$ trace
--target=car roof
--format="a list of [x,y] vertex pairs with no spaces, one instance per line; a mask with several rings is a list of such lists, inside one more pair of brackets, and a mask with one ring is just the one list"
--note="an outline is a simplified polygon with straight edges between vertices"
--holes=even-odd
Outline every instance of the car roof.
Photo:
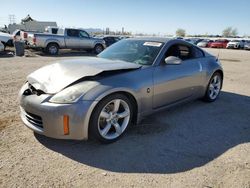
[[132,38],[125,39],[127,40],[138,40],[147,41],[152,42],[150,41],[154,42],[158,42],[165,43],[171,40],[174,40],[170,38],[160,37],[136,37]]

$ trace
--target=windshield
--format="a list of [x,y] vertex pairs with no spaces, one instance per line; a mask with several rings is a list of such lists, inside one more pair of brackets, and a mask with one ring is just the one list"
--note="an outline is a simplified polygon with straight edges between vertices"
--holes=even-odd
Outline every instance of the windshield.
[[152,65],[156,57],[161,49],[163,45],[163,43],[159,42],[155,42],[144,40],[129,39],[129,40],[124,39],[112,45],[98,55],[98,57],[115,60],[120,60],[138,64],[145,65]]

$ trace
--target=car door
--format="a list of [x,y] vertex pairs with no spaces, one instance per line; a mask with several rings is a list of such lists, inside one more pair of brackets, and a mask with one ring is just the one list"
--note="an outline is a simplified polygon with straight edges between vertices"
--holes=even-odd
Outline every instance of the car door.
[[[194,52],[192,52],[192,47],[184,44],[174,44],[168,48],[165,54],[161,64],[155,67],[154,74],[153,73],[154,86],[153,107],[154,109],[158,108],[178,102],[192,97],[200,84],[201,86],[201,71],[202,67],[201,66],[200,58],[195,58]],[[165,58],[171,56],[179,57],[182,63],[178,64],[167,64],[164,62]]]
[[75,29],[68,29],[66,30],[65,43],[67,48],[71,48],[72,49],[76,48],[80,48],[80,43],[79,30]]
[[93,47],[92,43],[93,45],[93,39],[91,39],[89,35],[86,31],[80,30],[79,33],[79,38],[80,36],[79,40],[80,38],[79,45],[80,43],[80,48],[85,49],[89,49],[93,48],[92,45]]

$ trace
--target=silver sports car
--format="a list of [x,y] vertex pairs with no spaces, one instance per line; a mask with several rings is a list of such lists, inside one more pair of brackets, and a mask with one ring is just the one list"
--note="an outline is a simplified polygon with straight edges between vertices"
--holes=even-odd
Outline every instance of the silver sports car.
[[27,77],[27,81],[21,89],[19,96],[22,121],[31,129],[40,134],[50,137],[62,139],[86,139],[90,136],[101,141],[106,143],[115,141],[123,135],[129,126],[129,125],[139,123],[142,118],[152,113],[175,105],[185,101],[201,98],[210,102],[215,101],[221,90],[223,79],[223,71],[220,62],[213,56],[199,48],[185,41],[176,39],[156,38],[134,38],[130,39],[124,39],[109,47],[96,57],[86,57],[79,59],[75,59],[62,61],[43,67],[32,73]]

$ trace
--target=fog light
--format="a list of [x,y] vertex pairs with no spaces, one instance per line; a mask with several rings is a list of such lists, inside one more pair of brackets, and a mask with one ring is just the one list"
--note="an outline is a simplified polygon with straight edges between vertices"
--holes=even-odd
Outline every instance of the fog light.
[[69,116],[68,115],[64,115],[63,118],[64,134],[65,135],[69,135]]

